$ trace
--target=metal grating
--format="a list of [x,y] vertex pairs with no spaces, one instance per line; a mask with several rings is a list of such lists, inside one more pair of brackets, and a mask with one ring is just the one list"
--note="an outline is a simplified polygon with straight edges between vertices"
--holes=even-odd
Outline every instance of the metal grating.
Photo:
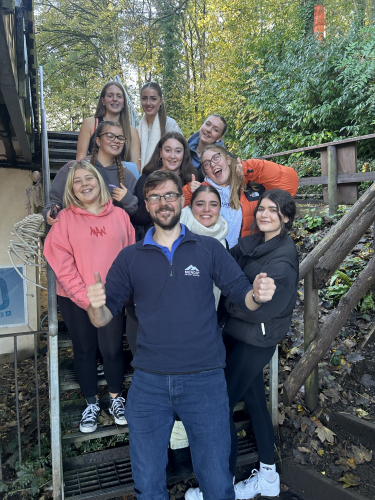
[[130,459],[127,459],[115,461],[67,472],[64,473],[64,486],[65,498],[73,497],[78,498],[83,498],[83,494],[87,498],[94,498],[106,495],[107,499],[110,487],[116,497],[120,492],[133,491],[133,486]]

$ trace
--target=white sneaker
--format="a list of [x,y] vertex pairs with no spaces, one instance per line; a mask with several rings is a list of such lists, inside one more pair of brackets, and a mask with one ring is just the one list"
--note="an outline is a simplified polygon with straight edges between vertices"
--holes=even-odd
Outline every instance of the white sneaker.
[[279,496],[280,490],[280,478],[278,472],[276,478],[274,482],[269,482],[260,474],[258,470],[254,469],[252,472],[251,476],[247,479],[236,484],[234,488],[235,488],[236,499],[241,500],[247,500],[251,499],[260,494],[262,496],[275,497]]
[[[186,491],[185,496],[185,500],[204,500],[203,494],[202,493],[199,487],[197,488],[191,488]],[[235,477],[233,477],[233,485],[235,481]]]
[[198,488],[190,488],[186,491],[185,496],[185,500],[204,500],[203,497],[203,495],[200,489]]
[[110,402],[109,413],[113,415],[116,424],[121,425],[126,425],[127,421],[125,417],[125,399],[123,398],[119,395],[117,395],[115,399],[110,396]]

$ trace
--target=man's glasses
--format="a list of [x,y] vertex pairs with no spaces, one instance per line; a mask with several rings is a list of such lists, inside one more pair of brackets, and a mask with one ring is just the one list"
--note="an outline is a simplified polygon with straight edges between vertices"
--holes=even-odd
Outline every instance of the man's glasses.
[[162,197],[168,204],[168,202],[172,202],[177,200],[178,198],[182,196],[181,194],[177,193],[168,193],[164,195],[150,195],[149,197],[145,198],[150,204],[156,204],[160,203]]
[[106,132],[98,136],[99,137],[106,135],[109,141],[112,142],[116,139],[121,143],[124,143],[125,141],[125,137],[122,135],[115,135],[114,133],[108,132]]
[[218,153],[214,155],[213,155],[211,159],[203,162],[202,165],[205,170],[212,167],[212,164],[218,164],[221,159],[221,155],[222,154]]

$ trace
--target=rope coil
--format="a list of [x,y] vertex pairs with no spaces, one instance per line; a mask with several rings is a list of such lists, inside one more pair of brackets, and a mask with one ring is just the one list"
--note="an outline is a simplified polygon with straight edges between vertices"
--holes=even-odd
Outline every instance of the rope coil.
[[42,257],[40,244],[41,238],[44,234],[44,217],[40,214],[33,214],[27,216],[21,221],[15,224],[11,235],[16,236],[19,240],[11,240],[8,249],[8,255],[11,262],[16,271],[21,277],[23,279],[36,286],[46,290],[46,288],[39,284],[27,278],[19,271],[13,259],[14,255],[27,265],[44,268],[46,265],[46,260]]

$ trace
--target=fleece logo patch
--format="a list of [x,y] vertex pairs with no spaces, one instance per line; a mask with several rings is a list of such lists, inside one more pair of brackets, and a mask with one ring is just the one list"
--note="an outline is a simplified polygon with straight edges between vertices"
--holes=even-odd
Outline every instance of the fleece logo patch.
[[200,274],[200,272],[195,266],[191,265],[185,269],[185,275],[190,276],[199,276]]

